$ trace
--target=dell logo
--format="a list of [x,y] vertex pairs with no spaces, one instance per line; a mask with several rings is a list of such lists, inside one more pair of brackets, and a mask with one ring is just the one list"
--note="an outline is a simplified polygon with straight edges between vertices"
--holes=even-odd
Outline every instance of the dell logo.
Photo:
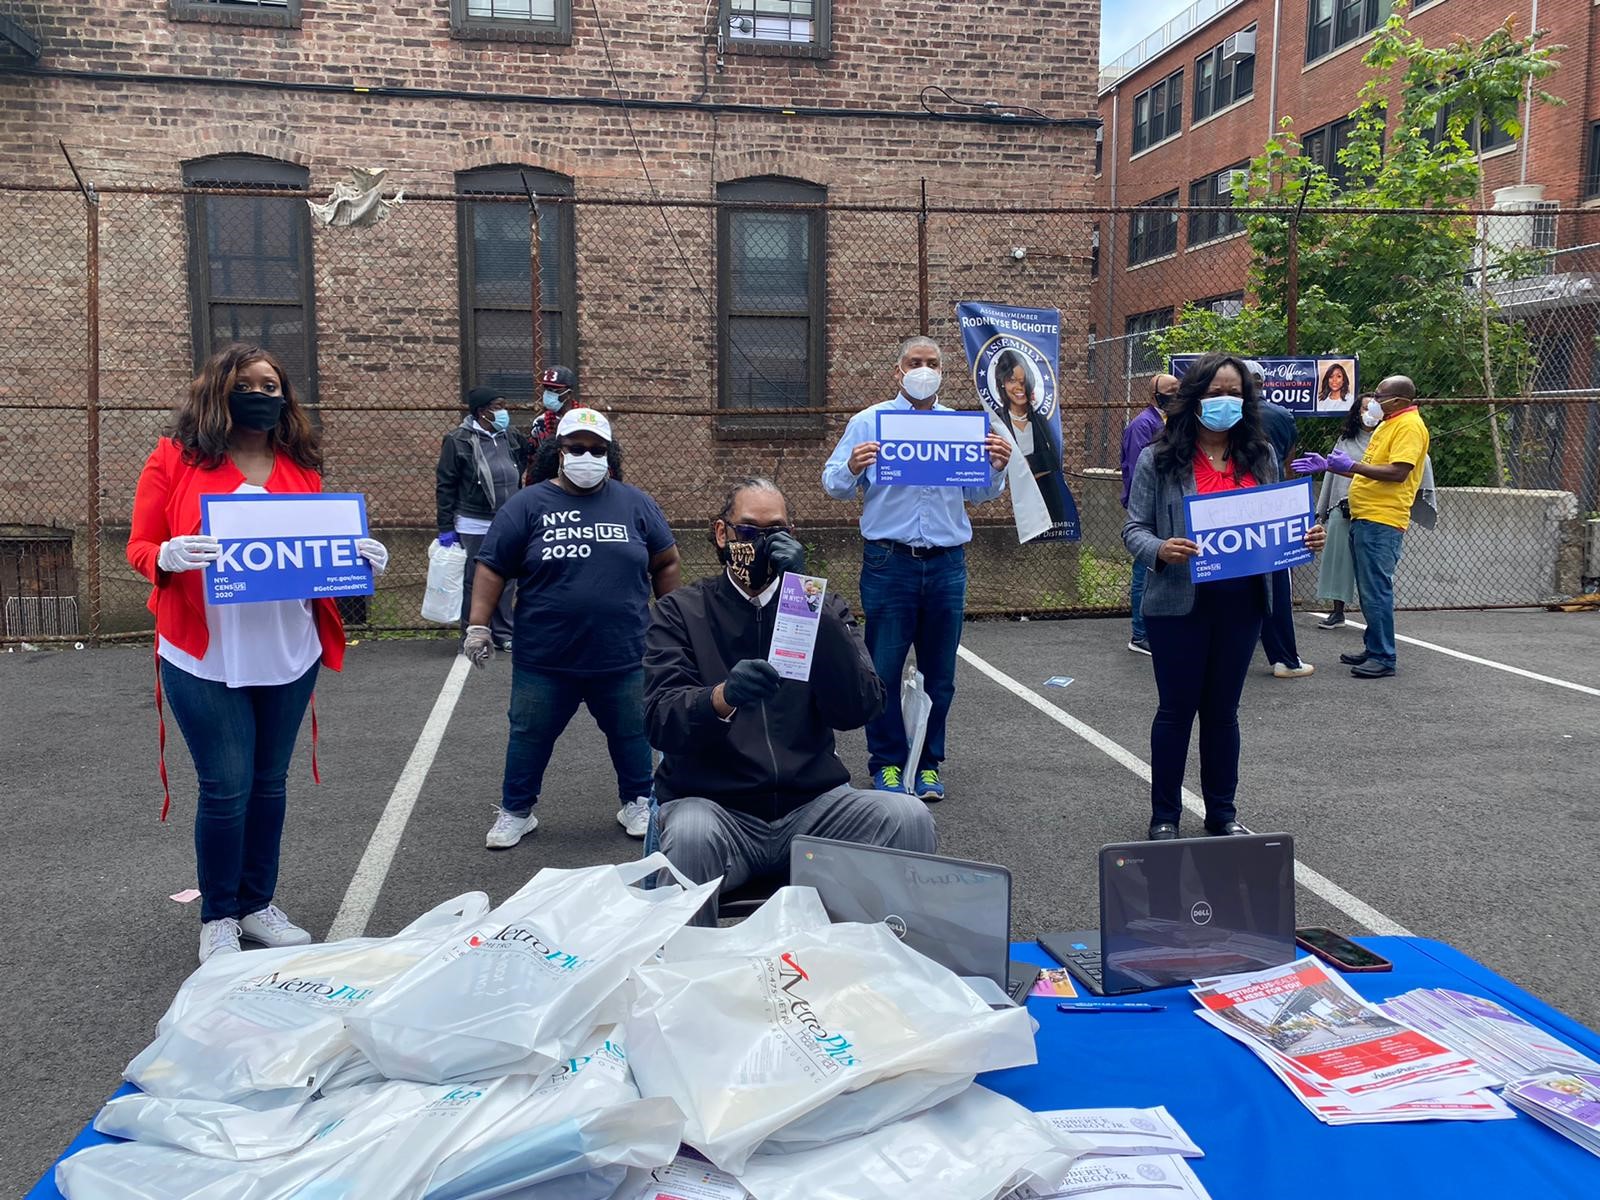
[[884,923],[897,938],[903,940],[907,931],[906,921],[898,915],[890,914],[884,918]]
[[1191,908],[1191,919],[1197,925],[1203,926],[1209,923],[1214,915],[1211,905],[1204,901],[1197,901]]

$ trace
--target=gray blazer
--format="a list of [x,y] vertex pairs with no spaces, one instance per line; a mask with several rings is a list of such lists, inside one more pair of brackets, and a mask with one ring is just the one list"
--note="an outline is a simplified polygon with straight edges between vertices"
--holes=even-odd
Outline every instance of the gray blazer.
[[[1122,537],[1130,554],[1149,568],[1142,604],[1143,616],[1185,616],[1192,611],[1196,594],[1188,565],[1175,566],[1161,562],[1157,556],[1160,545],[1170,537],[1189,537],[1185,514],[1184,497],[1197,494],[1192,470],[1162,474],[1155,468],[1153,447],[1143,449],[1135,467]],[[1280,471],[1275,451],[1268,450],[1269,462],[1261,483],[1277,483]],[[1266,612],[1271,610],[1271,575],[1256,576]]]

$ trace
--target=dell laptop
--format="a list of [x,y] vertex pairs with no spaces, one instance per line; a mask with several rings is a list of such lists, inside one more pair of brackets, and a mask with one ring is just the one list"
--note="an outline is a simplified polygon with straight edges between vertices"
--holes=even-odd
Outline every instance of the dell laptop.
[[884,923],[908,945],[963,977],[989,979],[1018,1004],[1023,1003],[1038,976],[1039,967],[1009,961],[1011,875],[1001,866],[799,835],[791,844],[790,883],[815,888],[830,918],[839,922]]
[[1044,934],[1037,940],[1088,990],[1099,995],[1113,995],[1190,983],[1199,978],[1257,970],[1293,961],[1296,953],[1293,838],[1285,833],[1167,840],[1106,845],[1098,852],[1100,930]]

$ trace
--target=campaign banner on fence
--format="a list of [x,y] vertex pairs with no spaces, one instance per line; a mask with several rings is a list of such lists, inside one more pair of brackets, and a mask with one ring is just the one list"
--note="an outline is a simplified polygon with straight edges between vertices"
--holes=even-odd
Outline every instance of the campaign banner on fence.
[[1079,539],[1079,514],[1063,472],[1063,441],[1058,378],[1060,315],[1057,310],[1016,307],[979,302],[960,302],[956,307],[965,352],[978,396],[994,418],[995,430],[1010,441],[1013,449],[1007,472],[1019,542]]
[[1191,578],[1198,583],[1260,575],[1310,562],[1315,555],[1303,544],[1307,531],[1314,525],[1312,480],[1298,479],[1276,484],[1184,497],[1190,538],[1200,546],[1200,554],[1190,560]]
[[881,410],[877,412],[875,482],[884,485],[983,487],[990,482],[990,467],[984,443],[989,425],[987,414],[981,411],[913,410]]
[[[1321,356],[1317,357],[1269,357],[1256,359],[1262,366],[1264,377],[1261,397],[1264,402],[1275,404],[1300,417],[1345,414],[1358,396],[1359,359],[1346,356]],[[1170,373],[1181,379],[1200,354],[1170,356]]]
[[211,605],[323,598],[374,594],[374,576],[371,566],[356,553],[355,542],[368,531],[364,495],[331,493],[285,494],[254,493],[201,496],[202,532],[218,539],[223,549],[216,563],[205,568],[205,600]]

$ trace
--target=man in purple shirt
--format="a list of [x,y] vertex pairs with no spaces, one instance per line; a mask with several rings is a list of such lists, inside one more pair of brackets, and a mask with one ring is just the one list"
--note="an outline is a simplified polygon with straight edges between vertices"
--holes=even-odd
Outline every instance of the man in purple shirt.
[[[1150,404],[1125,427],[1121,445],[1122,507],[1127,508],[1132,479],[1139,456],[1161,431],[1165,421],[1164,408],[1178,393],[1180,381],[1171,374],[1159,374],[1153,378]],[[1141,607],[1148,568],[1140,560],[1134,560],[1131,588],[1132,627],[1128,650],[1150,655]]]

